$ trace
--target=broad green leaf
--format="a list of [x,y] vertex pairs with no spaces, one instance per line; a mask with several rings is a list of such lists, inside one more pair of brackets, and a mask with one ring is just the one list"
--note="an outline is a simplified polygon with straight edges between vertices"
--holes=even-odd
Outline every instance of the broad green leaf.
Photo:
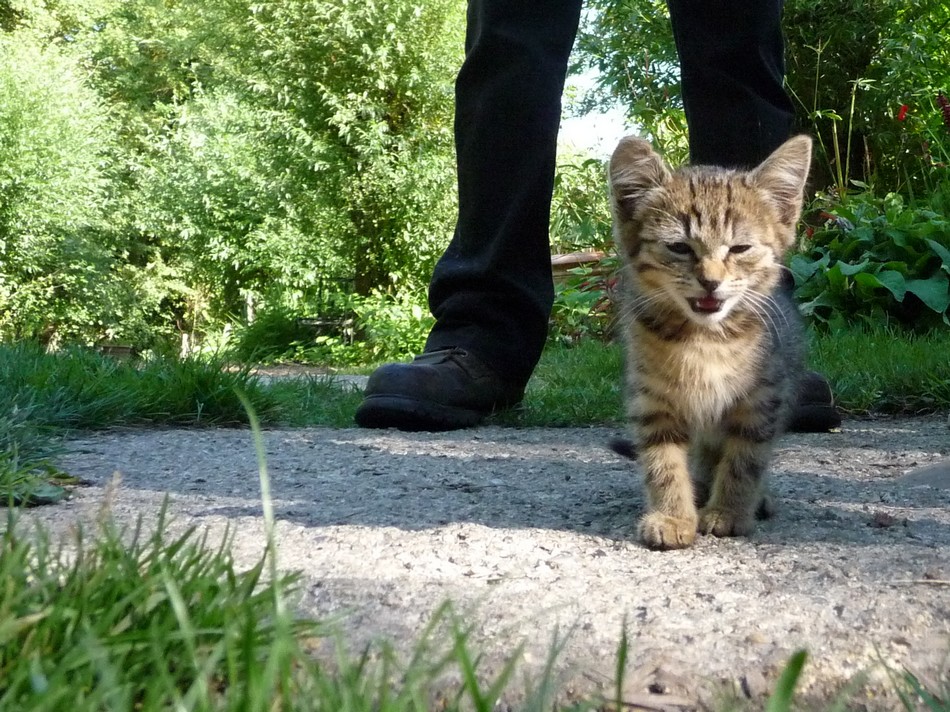
[[873,229],[866,226],[862,226],[849,231],[848,236],[849,240],[853,240],[863,242],[874,242],[875,234]]
[[880,271],[891,270],[899,272],[902,275],[906,275],[908,271],[908,266],[906,262],[898,261],[889,261],[880,265]]
[[905,231],[894,228],[889,228],[884,231],[884,234],[888,237],[897,245],[901,247],[907,247],[907,236]]
[[838,304],[827,292],[823,292],[811,300],[800,304],[799,309],[800,313],[805,316],[819,316],[816,312],[816,308],[825,307],[833,308]]
[[800,284],[811,277],[821,268],[826,264],[827,256],[819,260],[812,260],[802,255],[796,255],[791,258],[788,265],[796,280],[796,284]]
[[925,241],[937,255],[941,258],[942,264],[942,269],[950,274],[950,250],[934,240],[928,239]]
[[869,258],[858,264],[852,264],[840,262],[837,265],[843,275],[848,276],[854,275],[865,270],[870,262]]
[[906,284],[907,290],[915,295],[931,309],[938,314],[943,314],[950,305],[950,281],[945,273],[938,273],[928,279],[908,280]]
[[14,488],[13,497],[14,504],[21,504],[29,507],[53,504],[60,502],[67,496],[67,490],[60,486],[49,483],[28,484],[20,488]]
[[841,263],[839,262],[826,271],[826,275],[831,289],[835,291],[843,291],[847,289],[847,280],[841,268]]
[[888,289],[899,302],[903,301],[906,291],[906,281],[903,274],[897,271],[889,270],[882,270],[875,275],[882,286]]

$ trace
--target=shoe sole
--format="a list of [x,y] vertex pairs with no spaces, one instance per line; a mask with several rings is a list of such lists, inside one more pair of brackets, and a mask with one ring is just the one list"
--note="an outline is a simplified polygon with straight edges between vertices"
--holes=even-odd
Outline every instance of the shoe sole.
[[816,433],[827,432],[841,427],[842,421],[841,415],[832,404],[798,404],[794,409],[792,419],[788,426],[789,432],[804,433]]
[[486,413],[419,400],[403,396],[383,395],[372,395],[366,397],[355,413],[354,418],[358,426],[372,429],[394,428],[405,431],[445,431],[466,428],[476,425],[486,417]]

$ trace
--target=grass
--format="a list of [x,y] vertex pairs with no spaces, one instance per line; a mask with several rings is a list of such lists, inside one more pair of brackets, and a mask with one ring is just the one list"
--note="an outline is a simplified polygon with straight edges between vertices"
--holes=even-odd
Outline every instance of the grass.
[[513,412],[495,416],[494,423],[523,427],[543,426],[554,427],[577,426],[623,422],[622,383],[622,353],[620,347],[588,340],[573,347],[553,347],[546,350],[530,382],[522,406]]
[[[385,642],[352,655],[332,628],[321,622],[296,618],[289,612],[299,581],[292,575],[267,576],[266,572],[277,567],[271,547],[251,570],[237,571],[226,539],[214,547],[193,529],[171,536],[164,509],[150,532],[141,526],[122,532],[106,519],[96,536],[52,544],[46,535],[18,537],[12,511],[0,539],[0,709],[22,712],[176,711],[413,712],[469,710],[491,712],[514,681],[521,650],[517,648],[500,670],[486,676],[470,640],[470,631],[447,603],[435,612],[408,655],[399,655]],[[608,701],[592,698],[557,707],[553,668],[562,641],[553,642],[545,668],[537,678],[527,682],[520,710],[622,710],[622,680],[628,652],[624,635],[617,653],[617,679]],[[905,710],[948,711],[946,691],[929,690],[911,675],[894,671],[894,681]],[[769,712],[793,711],[796,688],[806,657],[801,652],[792,657],[766,705]],[[747,704],[723,702],[723,709],[751,709]]]
[[882,328],[869,331],[852,331],[812,336],[810,350],[810,366],[828,377],[832,384],[839,407],[852,414],[920,414],[950,409],[950,328],[924,335],[914,335]]
[[[157,711],[278,710],[344,712],[420,712],[433,709],[491,711],[513,677],[518,650],[493,678],[483,676],[468,641],[469,633],[446,604],[437,612],[405,665],[385,643],[354,658],[332,637],[323,623],[293,617],[289,601],[299,580],[280,572],[277,561],[269,480],[257,414],[247,397],[237,393],[251,426],[258,457],[266,536],[265,553],[249,571],[236,571],[228,535],[214,548],[192,528],[177,536],[169,537],[164,505],[150,533],[139,523],[132,532],[121,531],[106,517],[96,538],[90,542],[79,532],[74,540],[54,547],[44,532],[22,538],[16,534],[16,509],[8,508],[6,528],[0,537],[0,708],[23,712],[125,710]],[[525,710],[549,710],[554,692],[551,673],[555,645],[547,668],[526,699]],[[449,672],[463,681],[457,689],[446,688],[442,681]]]
[[235,392],[246,392],[259,410],[267,415],[273,413],[278,403],[246,369],[229,370],[219,361],[159,359],[141,364],[119,362],[80,348],[50,354],[33,344],[0,345],[0,501],[20,501],[42,503],[56,498],[56,481],[63,478],[53,464],[53,457],[60,451],[62,436],[72,430],[101,428],[118,425],[234,425],[247,423],[247,414]]
[[[521,652],[518,645],[500,669],[487,675],[480,667],[481,657],[470,641],[470,630],[445,603],[418,636],[410,655],[400,655],[384,642],[352,655],[329,624],[294,617],[290,611],[300,580],[280,572],[275,555],[273,517],[268,506],[266,465],[262,459],[261,477],[267,536],[264,556],[247,571],[238,571],[231,556],[229,536],[214,546],[193,528],[171,536],[164,507],[149,531],[140,524],[130,531],[120,530],[105,516],[94,538],[81,533],[54,546],[46,534],[18,536],[15,510],[9,510],[5,529],[0,536],[0,709],[22,712],[176,711],[413,712],[495,711],[502,695],[511,690]],[[625,710],[622,681],[630,651],[627,636],[622,633],[616,656],[616,681],[605,692],[609,699],[589,698],[555,707],[558,692],[552,671],[564,639],[553,641],[542,673],[525,683],[525,695],[517,709],[527,712]],[[893,671],[893,683],[905,710],[949,711],[947,690],[930,690],[908,673]],[[791,658],[764,707],[770,712],[794,711],[796,690],[807,655],[801,651]],[[750,703],[724,698],[720,710],[752,710]],[[847,709],[843,701],[821,709]]]

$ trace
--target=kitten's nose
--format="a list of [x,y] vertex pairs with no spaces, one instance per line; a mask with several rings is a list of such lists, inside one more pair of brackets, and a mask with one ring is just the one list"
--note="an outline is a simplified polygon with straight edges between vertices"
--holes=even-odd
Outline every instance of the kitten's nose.
[[696,277],[701,286],[706,289],[709,294],[714,293],[716,289],[721,285],[721,281],[717,280],[713,280],[707,279],[703,277]]

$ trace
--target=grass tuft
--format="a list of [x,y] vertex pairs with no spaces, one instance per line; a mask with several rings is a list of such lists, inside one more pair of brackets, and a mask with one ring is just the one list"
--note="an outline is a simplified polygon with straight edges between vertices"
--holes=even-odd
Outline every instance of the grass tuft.
[[832,384],[839,407],[852,414],[921,414],[950,409],[950,328],[921,335],[881,328],[873,330],[853,330],[827,334],[812,334],[810,349],[810,367],[824,374]]
[[0,344],[0,502],[41,503],[61,498],[63,491],[57,487],[62,477],[52,462],[61,449],[62,435],[72,430],[148,424],[201,426],[247,423],[247,415],[235,390],[246,392],[258,411],[268,415],[276,412],[277,402],[246,369],[227,369],[222,361],[162,358],[140,364],[118,362],[86,349],[74,348],[50,354],[34,343]]
[[316,623],[294,620],[289,635],[279,635],[269,590],[273,585],[293,586],[296,578],[284,575],[278,582],[262,583],[263,561],[247,572],[237,572],[229,553],[230,537],[214,549],[192,529],[172,538],[167,534],[165,510],[161,510],[154,532],[146,533],[140,524],[130,533],[106,524],[92,546],[80,532],[74,542],[53,548],[45,534],[17,537],[12,513],[0,544],[0,709],[35,710],[81,709],[173,709],[187,699],[197,703],[187,709],[226,708],[227,703],[245,699],[251,686],[263,684],[276,695],[273,683],[260,678],[266,656],[295,649],[297,637],[316,633]]
[[622,401],[622,352],[619,346],[591,340],[580,342],[570,347],[553,346],[546,349],[528,387],[522,406],[514,411],[495,416],[493,423],[523,427],[571,427],[622,422],[624,409]]

